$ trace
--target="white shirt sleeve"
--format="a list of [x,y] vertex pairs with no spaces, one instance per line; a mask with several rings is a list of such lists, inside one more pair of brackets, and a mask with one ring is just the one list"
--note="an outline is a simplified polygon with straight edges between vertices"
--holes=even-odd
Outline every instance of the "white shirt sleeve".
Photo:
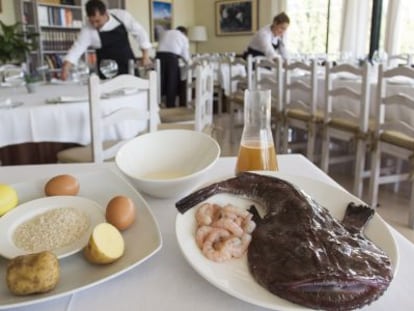
[[186,37],[183,43],[181,55],[183,59],[187,62],[188,62],[190,58],[189,47],[189,41]]
[[271,58],[277,57],[277,54],[272,44],[272,38],[271,33],[266,32],[262,31],[264,32],[259,32],[259,38],[258,42],[260,47],[258,50],[263,52],[264,53],[266,57]]
[[90,46],[92,46],[92,29],[86,26],[81,30],[78,37],[68,52],[64,59],[65,61],[69,61],[72,64],[76,64],[81,56],[87,49]]
[[259,30],[252,38],[248,46],[253,49],[258,51],[264,53],[266,57],[271,58],[277,57],[277,53],[274,48],[272,44],[275,37],[273,37],[270,27],[270,25],[267,25]]
[[124,10],[111,10],[111,13],[114,13],[123,23],[128,32],[132,35],[137,42],[140,48],[145,50],[149,49],[153,46],[150,42],[148,34],[141,24],[140,25],[130,13]]

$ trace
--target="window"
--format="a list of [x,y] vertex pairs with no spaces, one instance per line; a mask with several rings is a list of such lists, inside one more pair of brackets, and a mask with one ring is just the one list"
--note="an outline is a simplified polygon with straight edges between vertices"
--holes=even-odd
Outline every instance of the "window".
[[287,0],[287,14],[290,16],[291,22],[288,32],[287,48],[290,52],[301,53],[335,53],[339,52],[341,32],[341,26],[343,6],[343,0]]
[[414,53],[414,36],[412,35],[414,32],[414,2],[411,0],[403,0],[401,5],[402,13],[401,20],[402,18],[401,29],[401,37],[400,44],[399,53],[408,53],[410,54]]

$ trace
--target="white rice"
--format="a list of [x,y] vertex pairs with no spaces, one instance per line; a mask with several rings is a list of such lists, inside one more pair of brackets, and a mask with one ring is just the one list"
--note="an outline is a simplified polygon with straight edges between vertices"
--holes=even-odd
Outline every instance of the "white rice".
[[84,212],[72,207],[65,207],[52,210],[41,214],[19,225],[13,233],[13,241],[17,247],[30,252],[38,252],[46,250],[52,250],[69,245],[81,237],[90,225],[88,217]]

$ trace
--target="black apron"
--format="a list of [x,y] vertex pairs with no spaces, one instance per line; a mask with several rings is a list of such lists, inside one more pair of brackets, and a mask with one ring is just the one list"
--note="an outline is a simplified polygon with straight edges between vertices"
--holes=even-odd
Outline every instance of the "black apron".
[[166,106],[169,108],[175,106],[176,97],[179,93],[179,89],[181,78],[181,74],[179,66],[179,56],[173,53],[169,52],[156,52],[156,58],[160,60],[161,70],[161,96],[166,96]]
[[98,32],[101,42],[101,48],[96,50],[98,70],[99,76],[101,79],[105,79],[105,75],[104,77],[99,69],[100,60],[104,59],[110,59],[115,60],[118,66],[118,74],[128,74],[129,72],[128,64],[130,59],[135,59],[135,58],[128,39],[128,33],[124,25],[116,16],[111,14],[120,24],[112,30],[103,32]]
[[[244,52],[243,56],[244,60],[245,58],[246,60],[248,55],[252,55],[252,57],[260,56],[264,56],[266,55],[262,52],[252,48],[248,47],[248,49]],[[279,48],[279,39],[276,45],[272,43],[272,45],[275,51]]]

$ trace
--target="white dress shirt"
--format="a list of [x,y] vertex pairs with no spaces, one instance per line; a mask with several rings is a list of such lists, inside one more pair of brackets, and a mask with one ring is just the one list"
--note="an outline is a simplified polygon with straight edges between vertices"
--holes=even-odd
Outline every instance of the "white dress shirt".
[[265,26],[258,30],[249,42],[248,47],[257,51],[264,53],[266,57],[271,58],[277,57],[278,55],[277,51],[274,48],[272,44],[278,45],[278,51],[280,55],[284,58],[286,58],[286,52],[283,40],[283,37],[274,36],[271,30],[271,24]]
[[181,56],[184,60],[188,62],[190,57],[189,48],[189,41],[186,35],[185,35],[179,30],[174,29],[170,30],[164,32],[161,37],[159,42],[158,49],[159,52],[169,52]]
[[[123,24],[128,32],[128,33],[132,35],[138,43],[141,49],[149,49],[152,47],[147,33],[143,27],[135,20],[129,12],[119,9],[108,9],[109,19],[102,27],[99,32],[111,31],[112,30],[120,25],[119,21],[114,18],[111,14],[115,15]],[[90,47],[96,49],[101,48],[101,40],[98,31],[87,22],[85,26],[82,29],[77,39],[66,55],[65,60],[73,64],[76,64],[82,54]]]

